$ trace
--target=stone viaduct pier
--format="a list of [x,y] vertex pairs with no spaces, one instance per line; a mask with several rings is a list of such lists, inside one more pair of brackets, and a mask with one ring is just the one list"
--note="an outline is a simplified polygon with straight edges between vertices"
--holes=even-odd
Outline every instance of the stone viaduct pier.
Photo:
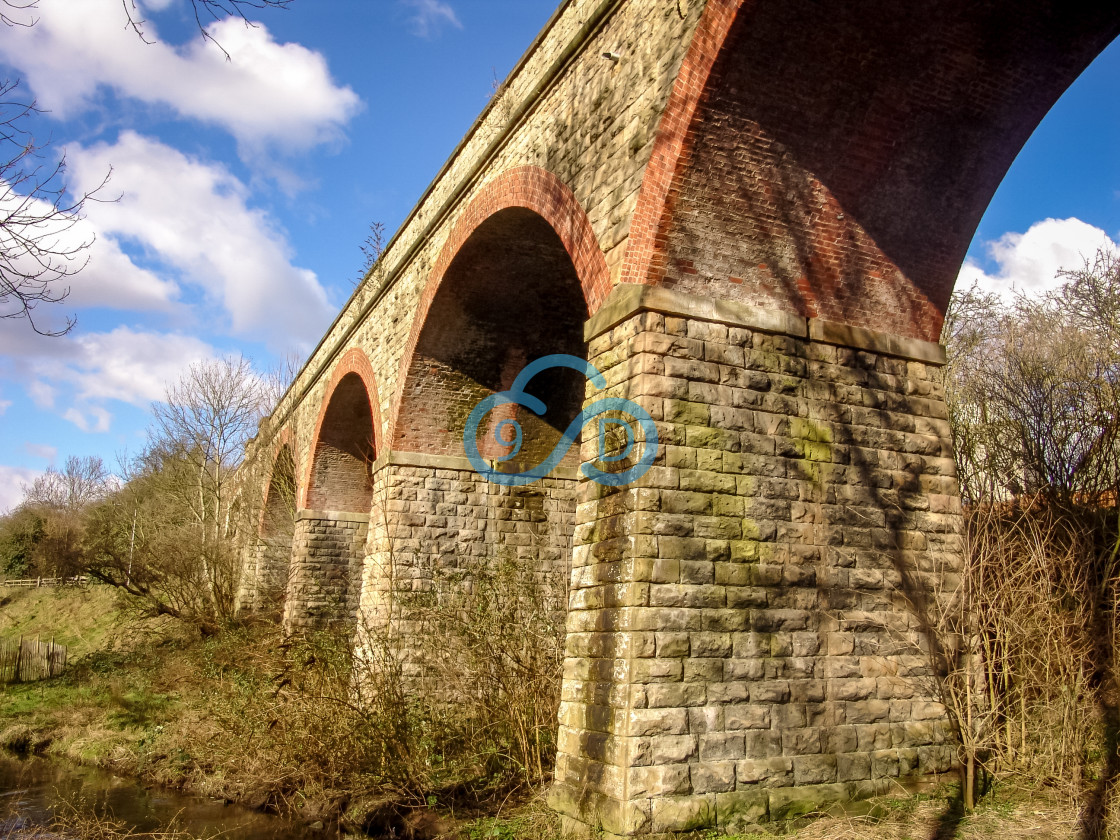
[[[1120,29],[1120,4],[1086,0],[566,0],[443,167],[248,448],[262,523],[246,553],[241,607],[280,613],[286,628],[385,618],[395,593],[424,587],[437,570],[499,554],[571,573],[553,804],[569,824],[624,837],[709,826],[727,830],[793,814],[800,805],[871,793],[893,779],[951,768],[951,723],[932,692],[927,638],[931,603],[953,581],[961,516],[939,369],[942,316],[972,233],[1011,161],[1048,108]],[[528,461],[549,452],[584,404],[607,395],[630,399],[653,418],[658,441],[654,463],[637,481],[615,487],[590,480],[580,466],[603,459],[593,426],[546,479],[508,487],[479,476],[464,454],[463,427],[478,400],[507,388],[526,363],[550,354],[578,355],[603,372],[604,389],[568,369],[543,372],[531,384],[546,412],[518,411]]]

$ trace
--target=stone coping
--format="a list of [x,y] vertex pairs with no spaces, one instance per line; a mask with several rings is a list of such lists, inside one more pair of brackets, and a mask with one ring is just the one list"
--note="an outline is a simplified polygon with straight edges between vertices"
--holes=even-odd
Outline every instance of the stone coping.
[[668,315],[709,321],[766,332],[781,334],[938,365],[946,362],[945,349],[940,344],[813,318],[805,318],[736,301],[726,301],[692,295],[660,287],[632,284],[618,284],[611,292],[600,308],[584,325],[584,340],[590,341],[640,311],[653,311]]
[[632,284],[619,284],[613,289],[597,312],[584,325],[584,339],[588,341],[620,323],[638,311],[647,310],[665,314],[706,320],[768,332],[786,334],[803,338],[807,335],[806,319],[778,311],[765,309],[740,302],[725,301],[691,295],[660,287]]
[[368,524],[370,517],[369,513],[362,513],[339,511],[300,509],[296,515],[296,521],[311,520],[332,520],[338,522],[349,522],[363,524]]
[[[375,474],[387,466],[405,466],[475,472],[474,467],[465,456],[442,455],[396,450],[390,450],[377,457],[372,466],[372,472]],[[547,477],[571,480],[579,478],[578,470],[570,467],[558,466]]]
[[939,365],[945,365],[946,355],[944,347],[938,343],[930,342],[818,319],[809,319],[809,339],[817,341]]

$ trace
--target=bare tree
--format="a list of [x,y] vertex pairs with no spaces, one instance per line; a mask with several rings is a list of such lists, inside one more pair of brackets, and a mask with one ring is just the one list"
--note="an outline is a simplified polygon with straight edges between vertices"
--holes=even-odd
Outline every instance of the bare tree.
[[[64,326],[53,329],[36,320],[35,310],[41,305],[61,302],[69,295],[67,280],[82,270],[87,264],[94,234],[77,230],[86,202],[96,200],[109,178],[108,172],[99,187],[77,196],[68,193],[65,181],[65,156],[52,163],[47,158],[48,142],[37,139],[30,124],[41,111],[33,99],[19,96],[19,80],[0,80],[0,318],[26,319],[36,333],[55,336],[70,332],[76,321],[67,315]],[[206,28],[206,21],[236,15],[250,25],[245,12],[250,9],[286,8],[292,0],[191,0],[196,22],[203,37],[222,49]],[[10,27],[31,27],[37,23],[38,0],[0,0],[0,24]],[[142,39],[147,40],[134,0],[121,0],[126,22]]]
[[143,613],[174,616],[194,624],[206,632],[212,632],[233,617],[240,572],[240,558],[236,541],[237,498],[234,471],[245,442],[256,429],[267,400],[266,388],[243,357],[231,357],[194,364],[168,391],[165,401],[154,405],[148,448],[131,463],[124,486],[90,512],[86,526],[85,572],[134,596]]
[[[208,40],[224,53],[228,61],[230,56],[221,45],[210,33],[207,28],[207,23],[230,17],[238,17],[248,26],[254,26],[245,13],[248,9],[286,9],[293,0],[190,0],[196,24],[204,39]],[[128,26],[146,43],[150,43],[144,30],[145,21],[140,15],[135,0],[121,0]]]
[[287,352],[263,374],[263,383],[265,399],[265,414],[270,415],[275,411],[284,395],[295,381],[303,366],[303,357],[293,352]]
[[1114,492],[1120,484],[1120,424],[1116,415],[1120,399],[1120,272],[1114,255],[1102,251],[1081,270],[1060,272],[1068,281],[1052,294],[1033,298],[1021,296],[1009,304],[972,288],[954,296],[943,333],[950,361],[943,371],[964,502],[1005,501],[1023,494],[1041,494],[1052,502],[1089,501]]
[[86,202],[93,199],[108,178],[97,188],[76,198],[68,196],[63,180],[66,164],[64,156],[53,164],[43,162],[45,144],[37,144],[28,124],[39,111],[34,102],[22,100],[17,93],[18,81],[0,81],[0,318],[25,318],[35,332],[46,335],[60,335],[69,331],[75,324],[73,317],[67,317],[65,326],[59,329],[44,328],[36,322],[34,311],[40,304],[60,302],[70,293],[65,281],[86,266],[93,237],[75,231]]
[[209,564],[217,560],[229,530],[234,497],[233,472],[248,439],[254,434],[267,406],[267,390],[244,357],[227,357],[219,360],[192,365],[179,382],[169,388],[166,400],[153,406],[154,424],[151,437],[152,450],[167,462],[174,461],[187,467],[165,491],[176,497],[198,528],[200,570],[218,615],[231,613],[236,584],[225,567],[231,560],[222,557],[220,569]]
[[112,478],[99,456],[69,456],[61,470],[50,467],[29,486],[25,488],[25,504],[77,512],[105,497],[112,487]]
[[940,629],[961,643],[959,657],[942,670],[942,697],[954,714],[967,766],[1010,769],[1055,775],[1074,791],[1089,790],[1082,813],[1083,837],[1097,837],[1120,773],[1120,719],[1118,657],[1120,586],[1120,527],[1116,503],[1120,481],[1120,261],[1112,251],[1102,250],[1080,268],[1058,272],[1066,283],[1049,294],[1006,302],[971,289],[955,295],[942,336],[950,357],[944,375],[966,521],[964,565],[944,606]]

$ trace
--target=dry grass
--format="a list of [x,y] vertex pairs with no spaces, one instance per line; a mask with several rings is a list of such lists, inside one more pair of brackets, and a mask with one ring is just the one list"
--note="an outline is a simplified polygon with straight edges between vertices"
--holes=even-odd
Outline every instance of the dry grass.
[[[440,648],[446,679],[405,688],[399,663],[387,657],[371,672],[369,658],[355,662],[350,631],[312,633],[280,640],[277,626],[264,623],[229,628],[205,638],[181,623],[134,618],[98,651],[80,660],[60,679],[12,687],[0,694],[0,737],[22,752],[47,752],[83,764],[99,766],[151,783],[235,801],[313,821],[340,818],[350,827],[400,833],[418,819],[437,827],[454,824],[433,815],[432,803],[444,811],[492,810],[518,788],[537,782],[551,769],[562,631],[554,604],[539,617],[532,588],[513,569],[497,566],[479,578],[470,595],[418,608]],[[360,683],[369,696],[356,695],[355,666],[363,669]],[[540,650],[528,639],[548,637]]]
[[46,641],[53,637],[60,644],[67,646],[71,660],[104,647],[118,628],[117,595],[111,588],[98,586],[34,588],[13,588],[0,586],[0,638],[39,637]]
[[967,513],[963,568],[941,580],[958,582],[935,601],[941,610],[935,625],[941,656],[935,656],[936,689],[956,722],[962,757],[979,782],[985,771],[1007,777],[1016,775],[1055,786],[1071,799],[1094,787],[1099,800],[1120,773],[1117,738],[1120,733],[1118,662],[1120,570],[1109,512],[1090,508],[1058,509],[1044,505],[976,507]]
[[[981,800],[973,814],[964,814],[954,785],[932,793],[880,797],[866,802],[848,803],[843,813],[831,812],[804,817],[794,823],[777,826],[763,825],[753,831],[725,838],[731,840],[911,840],[1009,840],[1022,837],[1043,840],[1074,840],[1079,837],[1077,806],[1052,788],[1030,790],[1005,783]],[[547,809],[541,794],[503,816],[483,818],[461,825],[448,840],[562,840],[557,816]],[[679,836],[678,840],[722,840],[726,837],[713,830]]]
[[982,802],[973,813],[965,815],[957,799],[941,797],[918,797],[869,803],[869,814],[846,816],[824,816],[794,831],[791,836],[797,840],[951,840],[988,840],[999,837],[1023,837],[1071,840],[1077,836],[1077,810],[1063,799],[1037,793],[1032,796],[1011,797],[993,802]]

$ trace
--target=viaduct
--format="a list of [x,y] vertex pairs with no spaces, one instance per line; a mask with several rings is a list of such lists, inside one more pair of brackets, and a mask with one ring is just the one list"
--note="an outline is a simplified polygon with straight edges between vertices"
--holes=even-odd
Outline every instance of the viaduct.
[[[1120,30],[1120,3],[1081,0],[565,0],[450,158],[330,328],[246,454],[259,469],[260,532],[247,548],[240,599],[244,609],[281,610],[286,628],[384,617],[395,591],[422,588],[438,570],[505,553],[568,574],[566,649],[552,803],[571,827],[627,836],[782,819],[805,805],[873,793],[896,778],[946,770],[956,762],[949,721],[929,687],[928,613],[940,587],[952,586],[962,522],[936,343],[955,278],[977,223],[1014,156],[1056,99]],[[656,460],[638,480],[615,487],[590,480],[579,468],[601,458],[593,426],[547,478],[517,487],[487,481],[464,455],[463,426],[478,400],[506,389],[526,363],[552,353],[586,358],[606,379],[601,389],[569,369],[543,372],[530,388],[548,410],[502,409],[523,424],[526,460],[547,453],[584,404],[606,395],[627,398],[650,414],[657,431]],[[270,524],[286,487],[294,487],[295,533]]]

